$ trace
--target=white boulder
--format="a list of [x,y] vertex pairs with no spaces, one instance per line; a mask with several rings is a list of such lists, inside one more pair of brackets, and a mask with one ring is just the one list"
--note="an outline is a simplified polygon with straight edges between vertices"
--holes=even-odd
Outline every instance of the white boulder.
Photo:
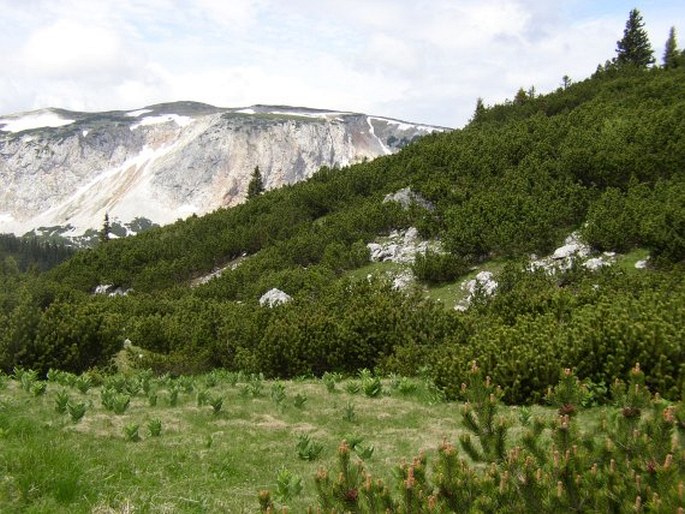
[[592,271],[596,271],[602,267],[610,265],[610,263],[599,257],[597,258],[593,258],[586,260],[583,264],[584,267]]
[[286,293],[276,288],[272,288],[261,296],[259,300],[260,306],[266,306],[271,308],[276,306],[282,304],[286,303],[292,300],[292,297]]
[[649,257],[646,258],[641,260],[638,260],[634,265],[636,269],[643,269],[647,268],[648,264]]
[[418,193],[412,191],[411,188],[407,187],[397,191],[397,192],[386,195],[383,201],[384,203],[392,201],[400,204],[403,209],[408,209],[412,204],[416,204],[426,209],[431,211],[435,209],[435,206]]

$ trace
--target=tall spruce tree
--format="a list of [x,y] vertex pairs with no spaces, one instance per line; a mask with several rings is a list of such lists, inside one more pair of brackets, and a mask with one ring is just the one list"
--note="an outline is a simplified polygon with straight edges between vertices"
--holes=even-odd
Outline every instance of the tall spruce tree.
[[261,173],[257,165],[254,170],[250,181],[248,185],[247,196],[248,199],[258,196],[263,193],[265,189],[262,178]]
[[480,96],[477,99],[475,111],[473,116],[471,120],[473,122],[477,122],[481,120],[486,111],[486,109],[484,105],[483,100]]
[[614,64],[618,66],[633,66],[641,68],[645,68],[654,63],[655,61],[652,48],[646,31],[644,28],[644,22],[638,9],[631,9],[624,31],[623,38],[617,42],[617,55],[614,60]]
[[99,235],[101,243],[105,243],[109,241],[111,232],[111,227],[108,214],[109,213],[105,213],[103,225]]
[[663,68],[670,69],[678,67],[681,56],[677,48],[676,34],[675,27],[671,27],[670,29],[668,38],[666,42],[663,57]]

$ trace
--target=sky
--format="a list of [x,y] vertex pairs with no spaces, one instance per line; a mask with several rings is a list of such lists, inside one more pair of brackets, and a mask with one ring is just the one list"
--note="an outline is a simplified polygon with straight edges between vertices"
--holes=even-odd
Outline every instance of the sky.
[[622,36],[630,9],[639,8],[659,63],[670,26],[677,27],[679,49],[685,44],[685,1],[547,0],[0,0],[0,113],[7,114],[49,107],[86,111],[129,110],[156,103],[183,100],[199,101],[222,107],[243,107],[255,104],[289,105],[358,112],[447,127],[462,127],[472,115],[479,96],[488,106],[512,98],[520,87],[544,93],[558,88],[564,75],[580,81],[593,73],[598,65],[615,56],[616,43]]

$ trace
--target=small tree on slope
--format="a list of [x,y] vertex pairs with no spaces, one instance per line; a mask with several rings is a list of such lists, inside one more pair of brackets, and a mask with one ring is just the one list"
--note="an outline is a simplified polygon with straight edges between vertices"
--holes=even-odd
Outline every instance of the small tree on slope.
[[247,195],[248,199],[258,196],[263,193],[265,189],[262,178],[261,173],[257,165],[254,170],[250,181],[248,186]]

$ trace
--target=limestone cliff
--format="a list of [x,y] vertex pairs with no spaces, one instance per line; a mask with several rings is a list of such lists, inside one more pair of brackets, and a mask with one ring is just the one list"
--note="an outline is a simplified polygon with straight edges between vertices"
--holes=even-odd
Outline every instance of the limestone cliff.
[[86,113],[49,109],[0,117],[0,233],[57,230],[73,236],[101,227],[105,214],[134,232],[143,224],[132,221],[146,219],[158,224],[165,224],[192,214],[202,214],[243,201],[252,170],[259,165],[267,190],[306,179],[322,166],[342,166],[392,153],[419,136],[444,129],[353,113],[286,107],[261,106],[239,109],[219,108],[190,101],[158,105],[127,112]]

